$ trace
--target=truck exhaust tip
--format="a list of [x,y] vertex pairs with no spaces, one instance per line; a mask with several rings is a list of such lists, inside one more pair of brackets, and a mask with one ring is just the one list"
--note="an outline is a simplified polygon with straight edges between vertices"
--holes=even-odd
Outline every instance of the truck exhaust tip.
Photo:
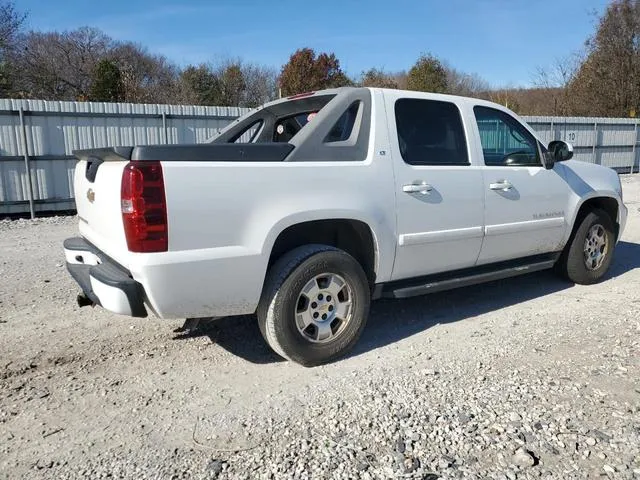
[[95,306],[95,302],[94,302],[83,293],[82,293],[77,296],[77,303],[79,307],[91,306]]

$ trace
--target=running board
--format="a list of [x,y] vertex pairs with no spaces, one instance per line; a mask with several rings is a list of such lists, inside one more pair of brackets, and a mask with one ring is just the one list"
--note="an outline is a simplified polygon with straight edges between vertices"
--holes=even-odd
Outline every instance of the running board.
[[448,272],[412,279],[393,282],[386,284],[377,285],[374,294],[374,298],[384,297],[389,298],[406,298],[498,280],[534,272],[549,269],[553,267],[560,253],[539,255],[518,260]]

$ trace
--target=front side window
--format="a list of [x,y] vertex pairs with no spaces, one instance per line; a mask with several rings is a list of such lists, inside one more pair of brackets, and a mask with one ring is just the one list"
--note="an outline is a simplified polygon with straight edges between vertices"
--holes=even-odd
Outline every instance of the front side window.
[[407,98],[396,101],[395,112],[398,139],[401,155],[405,162],[412,165],[469,165],[465,135],[459,110],[455,104],[441,101]]
[[490,166],[541,166],[538,148],[538,143],[532,135],[516,119],[504,112],[489,107],[475,106],[474,112],[480,135],[485,165]]

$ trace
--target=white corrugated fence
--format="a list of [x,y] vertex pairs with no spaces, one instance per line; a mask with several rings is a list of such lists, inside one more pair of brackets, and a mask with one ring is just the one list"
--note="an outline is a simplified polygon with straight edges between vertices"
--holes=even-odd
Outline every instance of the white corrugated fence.
[[[233,107],[194,106],[0,99],[0,215],[47,211],[73,210],[73,169],[76,161],[72,154],[73,150],[125,145],[201,143],[248,109]],[[638,171],[638,120],[631,119],[537,117],[524,117],[545,142],[555,139],[562,139],[573,143],[577,160],[600,164],[614,168],[620,172]]]
[[[167,105],[0,99],[0,215],[30,212],[30,207],[35,211],[57,211],[74,209],[73,171],[76,160],[72,155],[73,150],[127,145],[200,143],[214,135],[216,131],[247,111],[243,108],[227,107]],[[29,182],[32,188],[34,202],[30,202]]]

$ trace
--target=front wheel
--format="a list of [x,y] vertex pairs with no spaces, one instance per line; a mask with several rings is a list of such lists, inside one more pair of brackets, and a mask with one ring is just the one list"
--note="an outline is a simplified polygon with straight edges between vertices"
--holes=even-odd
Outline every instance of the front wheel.
[[347,253],[333,247],[322,245],[307,245],[293,250],[282,257],[269,270],[257,312],[260,329],[266,341],[276,353],[285,358],[305,366],[314,366],[329,362],[346,354],[357,342],[364,328],[368,316],[370,301],[370,289],[367,277],[359,263]]
[[613,221],[606,212],[600,209],[594,209],[585,216],[571,237],[562,255],[558,261],[557,270],[571,281],[580,284],[592,284],[598,282],[606,273],[611,263],[615,244],[615,237]]

